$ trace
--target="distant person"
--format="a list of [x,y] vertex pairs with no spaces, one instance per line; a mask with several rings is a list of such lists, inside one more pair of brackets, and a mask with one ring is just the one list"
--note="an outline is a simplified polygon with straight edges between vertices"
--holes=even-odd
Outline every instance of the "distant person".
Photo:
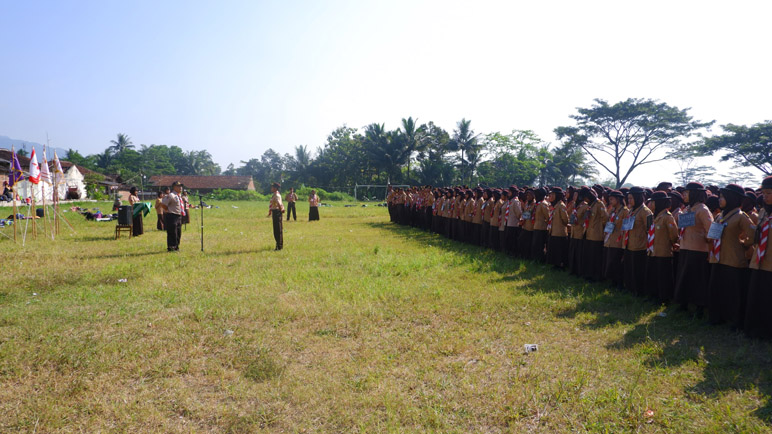
[[1,196],[0,194],[0,200],[5,201],[12,201],[13,199],[13,194],[12,190],[9,186],[8,181],[3,181],[3,192]]
[[291,220],[290,219],[290,214],[292,214],[294,222],[297,220],[296,209],[296,202],[298,197],[294,191],[294,188],[290,188],[290,191],[285,198],[287,202],[287,221]]
[[179,181],[175,181],[172,185],[173,191],[163,197],[162,202],[162,207],[164,211],[164,226],[167,232],[167,252],[178,251],[181,238],[181,231],[182,217],[186,212],[183,206],[183,202],[180,195],[182,191],[182,186]]
[[164,221],[163,215],[164,213],[162,201],[164,194],[162,190],[157,193],[157,198],[155,202],[155,208],[157,215],[157,230],[162,231],[164,230]]
[[138,196],[138,192],[136,187],[131,187],[130,191],[129,202],[132,208],[132,236],[139,236],[144,233],[143,228],[143,218],[142,211],[135,212],[135,205],[141,202]]
[[320,202],[319,198],[315,190],[311,190],[309,197],[309,221],[316,221],[320,220],[318,207]]
[[269,211],[268,216],[271,216],[273,221],[273,230],[276,243],[275,252],[283,249],[283,235],[282,214],[285,210],[283,205],[281,196],[279,191],[280,187],[280,183],[273,183],[271,188],[272,196],[269,205]]
[[184,214],[182,216],[182,224],[189,224],[190,222],[190,215],[189,213],[190,205],[188,197],[188,193],[186,190],[182,192],[181,196],[183,203]]
[[122,205],[122,202],[119,195],[116,194],[112,209],[112,211],[117,212]]

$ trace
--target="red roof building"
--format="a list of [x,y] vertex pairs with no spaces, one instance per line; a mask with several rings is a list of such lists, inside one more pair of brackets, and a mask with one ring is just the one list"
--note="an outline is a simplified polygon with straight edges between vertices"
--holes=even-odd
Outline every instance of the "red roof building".
[[149,180],[150,184],[155,188],[164,187],[171,187],[173,182],[178,181],[182,183],[185,189],[195,191],[206,194],[216,190],[222,189],[255,191],[254,183],[251,176],[204,176],[182,175],[160,175],[152,176]]

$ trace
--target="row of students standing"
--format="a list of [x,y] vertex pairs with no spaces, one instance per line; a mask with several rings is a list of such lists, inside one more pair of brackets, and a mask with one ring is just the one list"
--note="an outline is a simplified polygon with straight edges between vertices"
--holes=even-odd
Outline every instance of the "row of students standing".
[[497,250],[520,258],[547,263],[593,282],[607,281],[615,288],[705,314],[711,324],[727,323],[753,337],[772,338],[772,317],[768,313],[772,307],[772,258],[766,254],[772,207],[772,176],[763,180],[759,193],[734,184],[709,190],[697,182],[672,190],[670,183],[661,183],[655,191],[639,187],[612,190],[599,186],[563,189],[559,187],[543,188],[433,188],[429,186],[389,190],[387,201],[391,221],[432,231],[455,240]]

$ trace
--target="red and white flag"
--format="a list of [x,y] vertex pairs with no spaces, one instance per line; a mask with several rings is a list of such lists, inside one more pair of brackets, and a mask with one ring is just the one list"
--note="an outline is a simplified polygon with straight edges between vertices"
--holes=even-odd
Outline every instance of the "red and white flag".
[[40,171],[36,156],[35,150],[33,146],[30,158],[29,174],[28,179],[32,184],[38,184],[40,180]]
[[43,155],[42,156],[43,160],[43,164],[40,168],[40,180],[50,185],[52,183],[51,176],[48,165],[47,161],[46,152],[46,146],[44,145]]

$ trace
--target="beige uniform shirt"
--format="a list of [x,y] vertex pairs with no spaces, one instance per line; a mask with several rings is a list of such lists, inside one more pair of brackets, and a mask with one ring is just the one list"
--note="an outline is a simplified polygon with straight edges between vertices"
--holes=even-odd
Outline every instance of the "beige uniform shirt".
[[680,249],[685,250],[705,252],[709,252],[711,247],[710,241],[706,238],[713,219],[712,215],[707,207],[704,203],[698,203],[688,208],[687,212],[695,212],[695,225],[684,228],[683,235],[680,244]]
[[678,229],[674,218],[669,211],[662,211],[653,221],[655,227],[654,238],[653,252],[648,252],[648,256],[659,257],[673,257],[672,249],[678,238]]
[[749,266],[749,261],[746,257],[745,248],[753,243],[753,238],[754,232],[751,228],[752,222],[747,214],[737,208],[726,213],[728,217],[725,221],[721,216],[716,223],[726,224],[721,235],[721,242],[719,256],[719,260],[716,260],[711,249],[709,256],[709,263],[717,263],[737,268],[745,268]]
[[510,200],[510,213],[507,220],[507,227],[518,227],[520,218],[522,214],[522,210],[521,203],[517,197]]
[[278,191],[273,194],[269,203],[269,209],[272,210],[277,210],[284,211],[284,207],[282,201],[282,199]]
[[633,228],[629,233],[629,238],[627,248],[627,250],[634,251],[646,250],[648,232],[647,219],[648,216],[652,215],[652,211],[644,205],[643,205],[631,212],[630,216],[634,216],[635,220]]
[[549,207],[547,203],[543,201],[536,204],[535,209],[535,214],[536,212],[533,228],[533,230],[546,230],[549,217]]
[[176,192],[172,191],[162,199],[162,203],[168,208],[167,212],[171,214],[182,215],[182,200],[180,196]]
[[569,218],[566,207],[565,203],[560,200],[554,208],[553,212],[551,232],[550,235],[556,237],[568,237],[568,226]]
[[588,209],[588,205],[582,201],[576,209],[576,219],[571,226],[571,239],[583,239],[585,234],[584,223],[584,217],[585,213]]
[[[611,248],[623,248],[623,242],[622,225],[623,221],[628,215],[628,209],[621,205],[614,210],[612,210],[608,221],[614,224],[614,231],[606,235],[607,237],[604,246]],[[611,215],[613,215],[613,220],[611,219]]]
[[[763,208],[759,214],[759,223],[755,232],[753,250],[753,255],[750,262],[750,269],[759,269],[765,271],[772,272],[772,244],[769,239],[772,234],[772,216],[768,215]],[[763,259],[760,263],[757,261],[758,255],[758,248],[760,241],[762,227],[765,223],[769,223],[771,227],[768,235],[766,252]]]
[[604,241],[604,228],[609,216],[605,206],[601,200],[596,200],[590,208],[590,213],[589,224],[586,233],[586,239],[592,241]]

